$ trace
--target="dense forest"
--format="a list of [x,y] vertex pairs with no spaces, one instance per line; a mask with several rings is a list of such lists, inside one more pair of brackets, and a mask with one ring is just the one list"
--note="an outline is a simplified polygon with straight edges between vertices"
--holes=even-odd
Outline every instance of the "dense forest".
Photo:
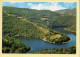
[[30,47],[25,45],[21,43],[19,39],[16,38],[19,37],[25,37],[26,39],[30,37],[33,39],[34,39],[34,38],[43,40],[50,43],[57,44],[63,44],[67,43],[71,40],[70,37],[69,38],[66,34],[60,33],[52,29],[52,27],[66,27],[66,29],[70,28],[71,29],[70,32],[73,28],[74,31],[76,31],[76,24],[75,20],[76,22],[76,17],[75,15],[71,15],[61,14],[57,12],[53,12],[48,10],[36,10],[25,8],[20,8],[16,7],[6,6],[7,7],[3,7],[3,17],[2,21],[3,19],[3,25],[2,23],[3,27],[2,29],[3,39],[2,41],[3,43],[2,49],[3,47],[2,52],[5,53],[25,53],[30,50]]
[[2,48],[3,46],[2,51],[4,53],[27,53],[30,49],[30,47],[25,45],[21,43],[21,41],[12,37],[4,36],[3,35],[2,44],[3,42]]
[[[9,5],[8,7],[3,7],[3,10],[6,11],[7,13],[12,14],[19,16],[27,18],[28,20],[30,20],[31,22],[37,23],[38,25],[43,26],[46,24],[47,26],[50,26],[50,27],[55,26],[56,27],[56,26],[72,26],[72,25],[75,25],[76,23],[75,21],[76,21],[76,16],[73,16],[73,15],[65,15],[65,14],[60,14],[56,12],[53,12],[48,10],[34,10],[34,9],[28,9],[28,8],[17,8],[17,7],[10,7]],[[76,10],[74,9],[71,11],[72,12],[73,11],[73,12]],[[74,10],[74,11],[73,10]],[[76,14],[76,13],[75,14]]]
[[33,52],[36,54],[75,54],[76,52],[76,47],[75,46],[71,46],[71,47],[63,49],[64,48],[60,48],[54,49],[56,48],[52,49],[45,49],[38,52]]

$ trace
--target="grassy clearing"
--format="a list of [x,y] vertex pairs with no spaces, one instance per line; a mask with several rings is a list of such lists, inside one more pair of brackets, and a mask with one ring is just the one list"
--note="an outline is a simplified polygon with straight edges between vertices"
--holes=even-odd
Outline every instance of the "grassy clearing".
[[55,35],[50,36],[50,38],[51,40],[56,39],[60,39],[58,38],[63,37],[59,34]]
[[41,20],[47,20],[49,18],[41,18]]

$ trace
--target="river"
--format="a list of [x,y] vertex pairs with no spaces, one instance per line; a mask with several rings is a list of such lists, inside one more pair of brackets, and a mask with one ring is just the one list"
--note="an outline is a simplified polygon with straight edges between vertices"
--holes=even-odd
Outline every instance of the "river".
[[69,32],[64,30],[64,28],[52,28],[55,30],[59,32],[64,33],[71,38],[71,41],[69,43],[61,45],[57,45],[48,43],[43,41],[44,40],[38,40],[40,39],[36,40],[29,40],[21,39],[21,42],[31,47],[31,49],[28,53],[36,52],[41,50],[46,49],[59,48],[67,48],[71,46],[76,46],[76,34]]

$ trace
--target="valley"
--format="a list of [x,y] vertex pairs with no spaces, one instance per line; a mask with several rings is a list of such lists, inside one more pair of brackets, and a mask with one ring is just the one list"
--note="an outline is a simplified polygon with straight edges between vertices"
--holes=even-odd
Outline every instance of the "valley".
[[[25,8],[12,7],[6,6],[7,7],[3,7],[3,26],[2,30],[3,28],[2,34],[3,32],[3,41],[2,39],[3,43],[3,48],[2,46],[3,50],[2,49],[3,53],[22,53],[26,53],[33,47],[29,47],[28,43],[27,46],[25,44],[27,43],[20,43],[23,41],[18,39],[20,36],[21,38],[22,36],[24,40],[25,37],[27,41],[30,37],[30,39],[35,39],[42,40],[49,43],[49,44],[60,45],[64,44],[64,45],[68,43],[73,39],[64,33],[58,31],[54,29],[51,28],[60,27],[65,27],[64,29],[69,31],[71,32],[75,32],[76,34],[76,16],[72,14],[73,15],[61,14],[57,13],[59,12],[54,12],[47,10],[36,10]],[[16,39],[17,39],[16,41],[20,41],[22,41],[17,44],[18,46],[21,45],[20,47],[15,47],[13,45],[13,43],[16,43],[15,40]],[[5,43],[5,41],[7,43],[7,47]],[[16,49],[15,52],[14,51],[13,49],[14,48],[15,49]],[[9,39],[14,39],[13,41]],[[26,49],[28,51],[23,51]],[[74,11],[76,10],[74,9],[73,9]],[[9,46],[10,44],[11,46]],[[11,47],[12,47],[13,47],[12,49]],[[13,42],[10,42],[11,41]],[[8,52],[7,51],[8,49]]]

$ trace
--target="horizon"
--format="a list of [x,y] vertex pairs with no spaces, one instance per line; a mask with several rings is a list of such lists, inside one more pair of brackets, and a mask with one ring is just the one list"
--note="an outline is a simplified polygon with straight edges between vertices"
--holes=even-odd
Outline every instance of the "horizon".
[[76,8],[76,2],[3,2],[3,7],[6,6],[16,7],[21,8],[26,8],[38,10],[47,10],[54,11],[67,9]]

